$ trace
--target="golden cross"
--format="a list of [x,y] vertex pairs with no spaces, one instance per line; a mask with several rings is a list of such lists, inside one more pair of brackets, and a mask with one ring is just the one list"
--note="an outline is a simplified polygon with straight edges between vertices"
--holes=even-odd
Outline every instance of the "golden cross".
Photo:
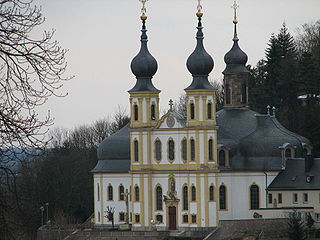
[[237,19],[237,10],[239,7],[239,6],[236,1],[237,0],[234,0],[234,4],[231,6],[234,10],[234,19]]
[[198,2],[197,8],[198,12],[201,12],[202,10],[201,0],[197,0]]
[[142,16],[145,16],[146,14],[146,9],[145,5],[148,0],[138,0],[142,3],[142,7],[141,10]]

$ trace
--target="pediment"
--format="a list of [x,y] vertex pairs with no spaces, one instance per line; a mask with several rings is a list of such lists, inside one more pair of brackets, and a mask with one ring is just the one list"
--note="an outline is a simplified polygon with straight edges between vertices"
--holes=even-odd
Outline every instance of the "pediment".
[[156,128],[162,129],[166,129],[183,128],[184,126],[184,121],[183,117],[182,117],[177,113],[172,111],[168,111],[165,115],[162,116],[157,125]]

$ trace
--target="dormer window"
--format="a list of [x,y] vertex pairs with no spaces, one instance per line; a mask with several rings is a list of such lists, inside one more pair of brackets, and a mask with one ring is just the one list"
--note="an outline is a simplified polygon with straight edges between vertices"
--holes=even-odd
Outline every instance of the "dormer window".
[[194,103],[191,103],[190,106],[190,118],[193,119],[195,118],[195,108]]
[[153,103],[151,106],[151,120],[155,120],[156,119],[155,116],[155,106]]
[[138,106],[136,103],[134,106],[134,120],[137,121],[138,121]]
[[294,149],[290,147],[289,147],[285,149],[285,157],[288,158],[293,158],[294,156]]

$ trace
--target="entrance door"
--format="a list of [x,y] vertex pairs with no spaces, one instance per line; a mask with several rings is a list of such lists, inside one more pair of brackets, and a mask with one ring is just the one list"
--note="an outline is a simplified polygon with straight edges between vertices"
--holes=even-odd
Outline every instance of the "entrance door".
[[176,227],[176,207],[172,206],[170,207],[169,208],[169,230],[174,230],[178,229]]

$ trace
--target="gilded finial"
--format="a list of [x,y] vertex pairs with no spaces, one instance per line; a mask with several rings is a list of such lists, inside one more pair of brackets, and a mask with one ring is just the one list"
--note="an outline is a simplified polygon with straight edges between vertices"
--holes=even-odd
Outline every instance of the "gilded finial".
[[232,6],[230,7],[234,9],[234,17],[233,22],[235,26],[234,27],[234,39],[237,39],[237,33],[236,24],[238,23],[237,16],[237,10],[239,7],[239,6],[236,1],[237,0],[234,0],[234,2]]
[[196,0],[198,1],[197,10],[196,16],[199,18],[201,18],[203,15],[202,9],[201,0]]
[[141,13],[141,17],[140,15],[141,20],[145,21],[147,18],[146,13],[146,9],[145,5],[148,0],[139,0],[142,4]]

